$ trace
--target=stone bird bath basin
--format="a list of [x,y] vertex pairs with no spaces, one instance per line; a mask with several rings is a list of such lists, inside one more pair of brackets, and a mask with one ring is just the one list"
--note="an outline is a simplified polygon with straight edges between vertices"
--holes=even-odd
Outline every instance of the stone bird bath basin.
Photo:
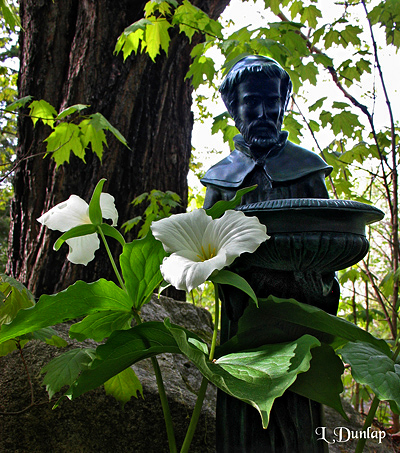
[[291,199],[273,200],[244,205],[236,208],[248,215],[256,215],[261,222],[267,226],[267,233],[272,237],[259,247],[255,253],[242,255],[240,263],[269,269],[289,271],[315,271],[319,273],[337,271],[351,266],[361,260],[367,252],[369,245],[365,232],[367,225],[382,219],[385,215],[382,211],[373,206],[358,202],[352,201],[328,199]]

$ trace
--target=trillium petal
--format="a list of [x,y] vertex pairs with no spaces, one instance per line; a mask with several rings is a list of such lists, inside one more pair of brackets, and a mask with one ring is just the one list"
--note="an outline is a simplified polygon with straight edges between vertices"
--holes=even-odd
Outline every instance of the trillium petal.
[[162,242],[165,251],[169,253],[176,253],[185,251],[191,251],[197,254],[201,254],[202,239],[204,232],[208,226],[213,220],[202,208],[188,213],[178,214],[152,223],[151,229],[155,238]]
[[111,195],[107,193],[101,193],[100,196],[100,206],[103,218],[112,220],[112,226],[116,226],[118,221],[118,212],[115,206],[115,198]]
[[83,224],[90,223],[90,220],[88,216],[88,204],[79,197],[75,195],[71,195],[67,201],[58,204],[40,217],[37,220],[42,224],[53,230],[57,230],[63,232],[67,231],[72,228]]
[[174,254],[164,259],[160,269],[164,279],[178,289],[184,290],[188,292],[205,282],[214,271],[222,269],[226,264],[226,259],[225,252],[221,250],[221,253],[209,260],[201,261],[197,258],[197,262],[192,255],[188,257],[180,254]]
[[203,241],[204,248],[209,244],[216,249],[217,254],[223,249],[226,254],[226,265],[230,265],[240,254],[247,252],[252,253],[258,248],[260,244],[270,237],[266,234],[266,226],[261,224],[257,217],[252,217],[246,216],[243,212],[227,210],[221,218],[214,220],[208,227],[204,234]]
[[100,242],[96,233],[83,236],[69,239],[65,242],[69,245],[69,253],[67,259],[74,264],[81,264],[86,265],[93,260],[95,255],[95,251],[100,247]]

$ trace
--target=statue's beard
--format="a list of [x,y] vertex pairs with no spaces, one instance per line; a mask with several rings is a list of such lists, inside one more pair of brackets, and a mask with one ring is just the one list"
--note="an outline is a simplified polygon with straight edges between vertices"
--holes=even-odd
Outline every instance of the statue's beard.
[[243,137],[246,143],[251,146],[251,145],[264,148],[268,148],[272,146],[277,143],[279,138],[280,132],[280,127],[275,123],[273,121],[265,120],[264,121],[256,120],[246,125],[240,120],[236,120],[236,125]]

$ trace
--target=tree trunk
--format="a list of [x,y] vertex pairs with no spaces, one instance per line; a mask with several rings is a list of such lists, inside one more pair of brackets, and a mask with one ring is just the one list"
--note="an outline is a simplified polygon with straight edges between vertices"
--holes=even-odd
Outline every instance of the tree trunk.
[[[66,260],[67,246],[55,253],[52,247],[59,234],[42,227],[36,220],[42,213],[75,193],[88,201],[97,182],[102,178],[108,179],[104,190],[114,195],[120,216],[119,225],[138,214],[129,203],[141,193],[154,189],[174,191],[181,196],[185,209],[187,196],[187,175],[191,150],[191,133],[193,121],[191,110],[191,85],[184,78],[190,65],[190,52],[197,40],[190,43],[184,35],[175,33],[171,41],[168,57],[164,54],[158,56],[154,64],[146,54],[131,55],[124,64],[122,55],[115,56],[113,52],[117,38],[128,25],[141,18],[146,0],[65,0],[58,2],[47,0],[21,0],[20,9],[23,31],[20,38],[21,66],[18,85],[20,97],[31,95],[36,99],[45,99],[58,110],[78,103],[90,105],[89,113],[100,112],[128,139],[130,150],[108,135],[109,149],[105,151],[102,163],[89,151],[85,164],[75,157],[57,169],[49,157],[43,158],[45,147],[43,141],[51,130],[41,124],[34,128],[30,119],[21,115],[19,121],[19,143],[17,159],[22,159],[14,178],[15,197],[12,206],[12,223],[10,237],[8,272],[26,285],[37,295],[62,290],[77,279],[93,281],[101,277],[112,278],[112,271],[102,247],[96,254],[96,259],[87,266],[72,265]],[[198,0],[195,4],[216,19],[230,0]],[[112,242],[112,248],[120,253],[119,245]]]

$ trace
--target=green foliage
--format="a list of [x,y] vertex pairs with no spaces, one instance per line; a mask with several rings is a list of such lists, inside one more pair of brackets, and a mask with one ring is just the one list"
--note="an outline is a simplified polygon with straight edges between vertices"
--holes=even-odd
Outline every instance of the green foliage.
[[122,227],[126,233],[142,222],[138,235],[139,238],[144,237],[148,234],[152,222],[171,215],[171,210],[180,206],[181,199],[176,193],[169,191],[165,192],[153,189],[150,193],[145,192],[137,197],[132,201],[132,205],[136,206],[147,201],[148,205],[144,212],[143,216],[138,216],[129,220],[122,225]]
[[0,342],[34,331],[41,328],[92,314],[103,312],[109,313],[114,312],[125,314],[131,313],[131,301],[129,295],[112,282],[102,279],[89,284],[81,281],[77,282],[64,291],[54,295],[42,295],[36,305],[29,310],[20,310],[16,315],[12,324],[3,325],[0,334]]
[[127,368],[115,376],[114,376],[104,383],[104,387],[107,395],[111,395],[116,399],[121,402],[122,407],[133,397],[137,398],[137,393],[139,392],[143,398],[143,389],[141,384],[138,378],[132,369],[133,368]]
[[203,33],[207,36],[217,37],[222,38],[221,25],[217,22],[211,19],[200,9],[191,4],[188,0],[184,0],[181,5],[174,1],[164,1],[162,2],[148,1],[145,7],[145,18],[139,20],[125,29],[118,39],[115,49],[115,53],[123,52],[124,61],[133,52],[145,51],[154,62],[162,50],[167,54],[170,41],[170,37],[169,30],[178,25],[180,32],[185,34],[191,42],[193,35],[197,32]]
[[378,24],[385,29],[386,39],[387,44],[396,46],[398,49],[400,46],[400,8],[399,4],[397,0],[385,0],[387,1],[382,1],[372,9],[369,13],[369,17],[372,24]]
[[90,147],[101,161],[104,147],[107,143],[105,132],[109,131],[122,143],[127,146],[127,142],[120,132],[114,127],[109,122],[104,116],[99,113],[95,113],[90,115],[82,115],[81,112],[90,106],[81,104],[71,106],[58,113],[51,104],[44,100],[32,100],[29,95],[12,103],[7,107],[6,111],[11,113],[22,107],[28,107],[34,127],[40,122],[52,129],[49,135],[45,140],[46,144],[46,155],[50,155],[55,160],[57,167],[69,161],[71,153],[85,161],[86,150]]
[[141,307],[149,301],[153,293],[164,280],[159,269],[163,259],[166,255],[162,246],[161,242],[157,241],[149,231],[145,238],[136,240],[125,245],[120,258],[122,273],[128,293],[131,298],[132,304],[135,310],[140,311]]
[[393,410],[400,414],[400,365],[396,363],[390,358],[372,345],[358,342],[348,342],[339,352],[345,361],[351,365],[351,371],[355,380],[361,384],[368,385],[381,401],[389,401]]
[[7,0],[0,0],[1,17],[3,18],[6,24],[12,31],[16,31],[16,28],[21,26],[18,16],[15,11],[12,5],[11,6]]
[[80,348],[68,351],[54,359],[42,368],[41,372],[46,374],[43,383],[46,387],[50,399],[66,385],[71,385],[82,371],[90,365],[94,358],[95,349],[89,348]]

